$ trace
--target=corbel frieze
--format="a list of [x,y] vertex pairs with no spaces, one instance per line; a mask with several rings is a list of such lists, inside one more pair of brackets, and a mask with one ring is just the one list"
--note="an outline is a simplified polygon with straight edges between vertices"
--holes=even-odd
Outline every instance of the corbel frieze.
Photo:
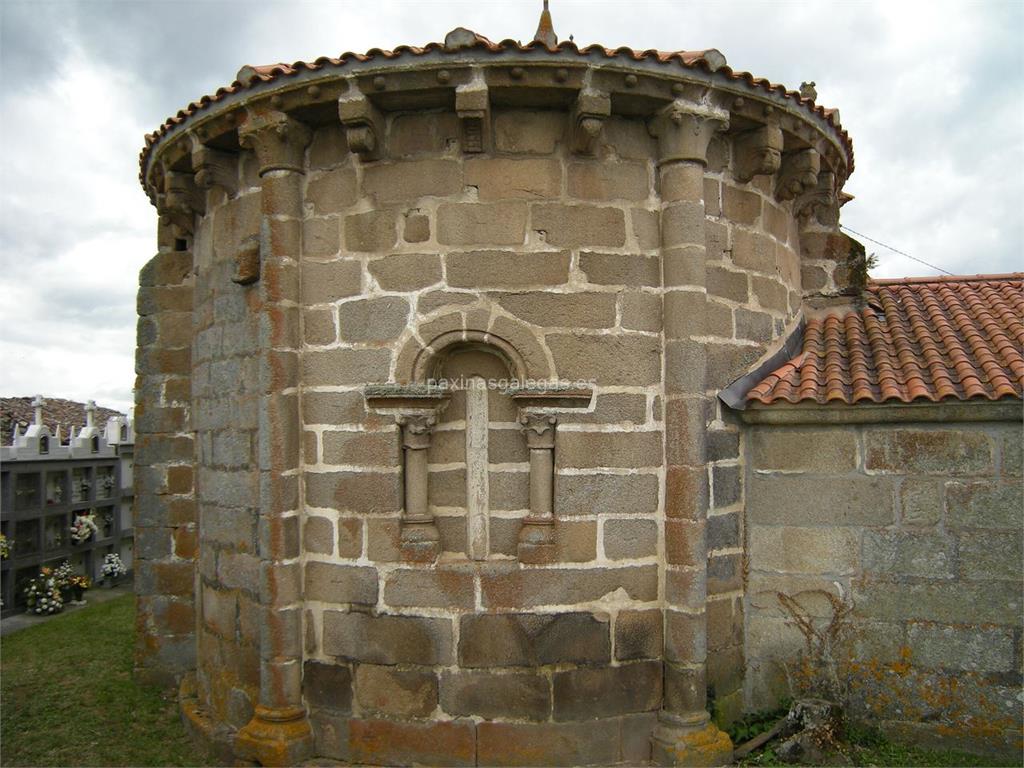
[[575,152],[584,155],[593,155],[597,150],[604,123],[611,113],[611,101],[609,95],[586,85],[579,93],[571,116],[572,140],[572,147]]
[[463,153],[479,153],[485,151],[489,143],[490,105],[489,89],[480,72],[476,70],[471,81],[457,87],[455,95],[455,106],[460,124],[460,143]]
[[231,278],[232,282],[241,285],[250,285],[258,281],[261,275],[261,263],[259,238],[254,236],[247,239],[239,246],[234,258],[234,271]]
[[806,190],[794,201],[793,208],[794,214],[803,226],[814,221],[820,224],[828,226],[838,224],[840,203],[837,191],[836,178],[834,173],[826,170],[819,173],[817,177],[817,183],[813,188]]
[[776,184],[776,197],[783,201],[795,199],[806,191],[817,186],[820,167],[820,155],[815,149],[807,148],[783,155],[780,174]]
[[156,205],[161,224],[170,227],[175,237],[182,238],[193,236],[195,227],[195,213],[203,213],[205,209],[205,197],[196,186],[193,173],[169,170],[165,168],[162,173],[163,191],[157,195]]
[[244,148],[253,150],[256,154],[260,167],[258,172],[261,177],[272,171],[280,170],[304,173],[304,152],[312,138],[312,131],[304,124],[279,111],[274,111],[252,116],[239,129],[239,143]]
[[782,130],[776,125],[768,124],[740,134],[734,140],[735,161],[733,173],[737,181],[748,182],[758,175],[772,176],[780,170],[782,160],[783,138]]
[[384,128],[384,118],[372,103],[352,81],[348,92],[338,99],[339,118],[344,129],[349,150],[365,161],[377,159],[383,154]]
[[238,168],[237,155],[230,153],[209,148],[200,143],[198,139],[194,139],[193,149],[191,156],[192,167],[195,174],[195,185],[202,190],[208,190],[214,187],[221,187],[230,198],[236,195],[238,187]]
[[648,130],[659,142],[659,164],[682,161],[706,164],[708,146],[716,133],[727,129],[729,124],[729,114],[726,110],[715,107],[697,104],[678,98],[657,113],[648,121]]

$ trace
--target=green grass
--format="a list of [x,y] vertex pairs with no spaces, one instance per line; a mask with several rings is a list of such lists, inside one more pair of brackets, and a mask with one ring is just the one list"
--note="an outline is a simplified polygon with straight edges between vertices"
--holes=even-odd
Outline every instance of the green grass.
[[25,766],[187,766],[208,764],[190,742],[181,723],[175,693],[136,683],[132,677],[132,661],[134,597],[127,596],[52,619],[5,637],[0,646],[0,703],[2,707],[0,765]]

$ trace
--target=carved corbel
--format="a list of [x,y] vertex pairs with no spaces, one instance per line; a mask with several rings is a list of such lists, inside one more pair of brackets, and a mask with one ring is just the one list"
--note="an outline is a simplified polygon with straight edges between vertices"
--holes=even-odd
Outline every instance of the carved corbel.
[[229,197],[233,197],[237,192],[238,186],[238,177],[237,156],[230,153],[212,149],[203,145],[195,140],[191,156],[192,167],[195,173],[195,185],[202,190],[208,190],[216,186],[221,187]]
[[824,171],[818,174],[815,187],[805,191],[794,201],[793,208],[794,214],[803,226],[814,220],[825,226],[838,224],[838,218],[839,200],[837,195],[835,174],[830,171]]
[[379,112],[369,99],[352,83],[348,92],[340,97],[338,101],[339,118],[345,131],[348,149],[365,161],[377,159],[383,154],[384,121]]
[[820,168],[820,155],[816,150],[808,148],[791,153],[783,156],[781,171],[776,186],[776,197],[780,200],[792,200],[817,185]]
[[157,195],[157,209],[160,216],[160,223],[170,227],[175,238],[185,238],[193,235],[195,227],[195,213],[202,213],[205,207],[204,197],[195,185],[193,174],[165,169],[162,174],[163,182],[163,193]]
[[260,243],[258,237],[250,237],[239,246],[234,259],[234,272],[231,278],[232,282],[241,285],[249,285],[258,281],[261,274]]
[[573,150],[579,154],[592,155],[596,152],[605,120],[611,115],[611,101],[609,95],[589,87],[586,87],[579,92],[572,115],[572,136]]
[[734,169],[734,177],[741,182],[748,182],[758,175],[774,175],[781,167],[783,143],[783,133],[777,125],[766,125],[743,133],[736,137],[734,144],[736,159]]
[[649,132],[659,140],[659,164],[682,161],[694,162],[706,164],[708,147],[715,133],[726,130],[729,124],[729,115],[727,111],[713,107],[694,104],[681,99],[677,99],[658,112],[648,123]]
[[239,142],[243,148],[250,149],[255,152],[260,165],[259,172],[260,177],[271,171],[281,170],[304,173],[304,153],[313,135],[307,126],[284,113],[276,111],[253,116],[239,128]]
[[476,72],[471,82],[456,87],[455,107],[460,123],[461,145],[463,153],[482,153],[489,143],[489,90],[480,73]]

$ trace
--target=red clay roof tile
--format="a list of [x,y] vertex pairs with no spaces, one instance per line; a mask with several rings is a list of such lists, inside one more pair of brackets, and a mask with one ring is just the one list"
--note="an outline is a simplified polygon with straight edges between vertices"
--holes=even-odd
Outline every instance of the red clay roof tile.
[[769,374],[746,394],[747,401],[768,405],[781,402],[870,403],[983,399],[996,400],[1006,397],[1022,397],[1024,381],[1024,272],[1010,275],[987,275],[871,281],[866,292],[863,308],[807,320],[800,354]]

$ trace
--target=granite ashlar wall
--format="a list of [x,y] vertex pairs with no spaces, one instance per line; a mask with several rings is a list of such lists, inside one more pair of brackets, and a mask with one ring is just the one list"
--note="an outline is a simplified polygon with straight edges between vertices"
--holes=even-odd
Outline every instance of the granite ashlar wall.
[[[990,421],[964,422],[942,418],[944,405],[933,405],[928,421],[878,419],[864,424],[752,425],[747,433],[747,538],[749,569],[746,598],[747,705],[762,709],[789,692],[779,662],[794,660],[804,641],[777,599],[777,592],[795,596],[820,627],[832,616],[831,608],[818,589],[839,597],[854,609],[846,621],[850,641],[835,650],[853,713],[878,723],[895,736],[958,748],[1020,750],[1022,515],[1021,423],[1004,413]],[[977,411],[992,407],[980,402]]]

